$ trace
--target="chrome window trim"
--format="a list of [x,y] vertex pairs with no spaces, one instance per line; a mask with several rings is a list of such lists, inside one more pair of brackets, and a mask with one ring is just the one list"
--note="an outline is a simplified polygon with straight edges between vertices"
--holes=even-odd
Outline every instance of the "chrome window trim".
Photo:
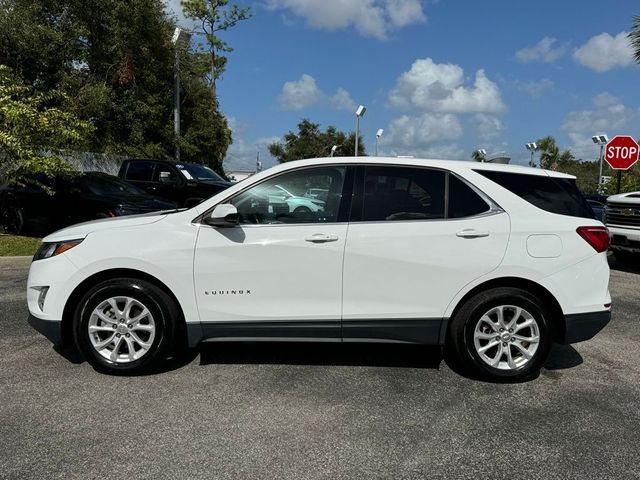
[[352,166],[357,167],[389,167],[412,168],[444,171],[445,175],[445,215],[448,211],[448,175],[454,175],[468,186],[488,204],[489,210],[473,216],[454,218],[421,219],[407,220],[387,220],[343,222],[330,222],[322,223],[318,222],[304,223],[241,224],[237,227],[282,227],[332,225],[381,224],[415,223],[443,221],[456,221],[481,218],[504,213],[504,209],[488,195],[459,174],[445,168],[415,165],[401,165],[390,163],[375,163],[360,162],[356,163],[334,163],[318,165],[310,165],[289,169],[266,178],[256,183],[252,184],[220,201],[192,220],[193,224],[215,228],[202,222],[203,218],[211,213],[217,206],[228,202],[230,198],[237,196],[252,188],[272,179],[292,172],[321,167],[342,167],[347,168]]

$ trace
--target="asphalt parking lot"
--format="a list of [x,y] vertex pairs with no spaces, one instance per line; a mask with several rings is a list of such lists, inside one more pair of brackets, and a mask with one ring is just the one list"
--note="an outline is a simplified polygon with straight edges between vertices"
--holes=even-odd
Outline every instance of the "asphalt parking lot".
[[0,478],[157,478],[285,478],[306,479],[373,478],[416,479],[465,478],[623,479],[640,478],[640,271],[614,266],[610,283],[615,309],[612,322],[596,339],[570,347],[556,347],[540,377],[525,384],[499,385],[472,381],[450,370],[436,347],[268,344],[209,345],[161,373],[140,377],[113,377],[96,373],[89,365],[57,353],[46,339],[28,327],[25,294],[28,260],[0,258]]

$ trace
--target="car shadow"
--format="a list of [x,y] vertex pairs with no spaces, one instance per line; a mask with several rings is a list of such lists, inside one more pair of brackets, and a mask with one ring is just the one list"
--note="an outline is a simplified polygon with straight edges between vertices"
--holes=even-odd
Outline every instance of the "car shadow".
[[288,342],[220,343],[203,344],[199,347],[200,365],[229,364],[269,364],[319,366],[355,366],[438,369],[443,359],[441,348],[437,346],[394,344],[327,343],[292,343]]
[[553,344],[549,357],[544,367],[546,370],[553,371],[569,369],[578,366],[584,362],[583,358],[577,350],[571,345],[567,345]]
[[627,261],[623,262],[617,259],[612,254],[608,258],[609,265],[612,270],[635,274],[640,274],[640,261]]

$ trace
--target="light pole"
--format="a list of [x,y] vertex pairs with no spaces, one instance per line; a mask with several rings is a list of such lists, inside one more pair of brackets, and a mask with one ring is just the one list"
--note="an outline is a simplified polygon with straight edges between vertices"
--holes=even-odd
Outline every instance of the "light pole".
[[356,112],[356,122],[355,145],[355,157],[358,157],[359,138],[359,134],[360,118],[364,115],[366,111],[366,107],[360,104]]
[[534,153],[537,149],[537,144],[534,142],[530,142],[525,145],[526,149],[530,151],[531,155],[529,165],[530,167],[534,167],[533,157]]
[[188,46],[191,38],[191,33],[176,27],[176,28],[172,37],[172,42],[174,46],[175,53],[174,66],[174,123],[175,145],[175,158],[178,162],[180,159],[180,149],[179,145],[180,129],[180,81],[179,48]]
[[378,146],[379,138],[383,135],[384,131],[381,127],[376,133],[375,155],[377,158],[378,154]]
[[608,138],[606,134],[597,134],[592,137],[592,141],[596,144],[600,146],[599,164],[598,193],[602,193],[602,187],[603,165],[603,151],[604,147],[608,142]]

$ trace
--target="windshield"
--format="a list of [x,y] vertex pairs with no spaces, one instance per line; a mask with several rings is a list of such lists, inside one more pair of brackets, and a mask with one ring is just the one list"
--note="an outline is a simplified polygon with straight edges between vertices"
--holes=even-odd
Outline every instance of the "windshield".
[[210,168],[202,165],[194,164],[179,164],[175,166],[184,174],[185,171],[189,174],[184,176],[189,180],[189,175],[198,180],[205,181],[225,181],[224,179]]
[[83,176],[76,179],[77,184],[84,189],[96,195],[145,195],[144,191],[115,177],[105,175],[95,176]]

